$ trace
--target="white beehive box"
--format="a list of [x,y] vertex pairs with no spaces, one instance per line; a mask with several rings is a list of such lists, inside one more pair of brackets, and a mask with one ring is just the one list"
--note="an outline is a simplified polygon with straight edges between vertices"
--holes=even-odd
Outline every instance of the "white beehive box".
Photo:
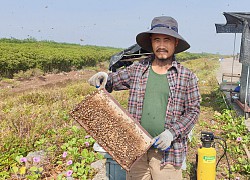
[[133,164],[151,147],[152,143],[152,137],[143,129],[139,123],[135,121],[129,113],[123,108],[119,104],[106,90],[99,90],[91,94],[86,96],[84,100],[80,103],[71,111],[71,115],[97,142],[101,146],[108,152],[110,156],[126,170],[129,171]]

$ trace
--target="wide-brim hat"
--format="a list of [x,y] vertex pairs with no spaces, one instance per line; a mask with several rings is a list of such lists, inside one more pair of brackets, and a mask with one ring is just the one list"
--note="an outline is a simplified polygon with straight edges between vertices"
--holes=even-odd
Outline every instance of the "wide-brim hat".
[[171,36],[176,38],[179,39],[178,45],[176,47],[174,54],[182,52],[190,48],[190,46],[188,42],[180,35],[178,33],[178,24],[176,20],[174,18],[166,16],[162,16],[158,17],[155,17],[152,21],[150,30],[146,32],[139,33],[136,37],[137,44],[143,49],[144,49],[150,52],[153,52],[151,40],[150,38],[151,34],[163,34]]

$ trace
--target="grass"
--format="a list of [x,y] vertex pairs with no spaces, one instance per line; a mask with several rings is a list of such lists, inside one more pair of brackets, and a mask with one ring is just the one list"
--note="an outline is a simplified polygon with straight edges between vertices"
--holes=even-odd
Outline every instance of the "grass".
[[[237,117],[235,111],[231,107],[227,105],[224,99],[224,95],[220,90],[217,82],[215,76],[216,71],[219,66],[217,59],[199,59],[197,60],[189,61],[184,64],[195,72],[199,79],[199,87],[202,98],[201,107],[201,113],[197,124],[194,129],[193,138],[190,145],[188,156],[188,169],[185,173],[185,176],[191,179],[194,179],[195,170],[195,158],[200,141],[200,132],[203,131],[213,132],[217,136],[223,138],[226,142],[228,147],[227,152],[228,157],[231,170],[231,179],[235,179],[237,178],[246,180],[250,178],[250,163],[243,149],[243,144],[250,148],[250,137],[249,133],[244,124],[244,117]],[[224,155],[217,167],[216,179],[228,179],[229,175],[229,169],[226,158]],[[215,139],[215,146],[217,154],[217,161],[223,155],[224,151],[219,143],[225,144],[221,141]],[[242,141],[238,141],[239,138],[242,138]]]
[[[66,86],[40,89],[19,93],[11,94],[4,92],[0,92],[0,124],[1,128],[0,133],[0,151],[2,152],[0,156],[0,179],[12,179],[16,178],[39,179],[43,179],[47,177],[52,177],[55,179],[66,179],[65,172],[69,173],[73,170],[72,176],[77,179],[91,179],[96,172],[90,166],[91,163],[103,157],[94,152],[92,146],[94,142],[92,138],[87,136],[87,134],[69,115],[70,110],[83,99],[86,95],[95,90],[95,88],[91,87],[83,81],[72,82]],[[247,179],[250,174],[250,167],[242,146],[244,144],[249,148],[249,134],[244,126],[243,121],[241,117],[236,117],[234,111],[227,109],[221,93],[214,75],[218,66],[218,61],[215,59],[207,59],[204,58],[195,60],[183,62],[183,64],[195,72],[199,79],[199,86],[202,98],[200,118],[194,129],[192,141],[189,144],[189,148],[187,169],[184,173],[185,178],[192,178],[194,174],[195,158],[200,140],[200,131],[202,130],[214,132],[216,135],[226,139],[228,146],[228,154],[232,171],[233,171],[232,178],[238,177],[242,179]],[[41,169],[36,169],[35,165],[24,171],[24,165],[20,160],[28,155],[29,152],[39,151],[44,150],[49,158],[49,162]],[[217,179],[226,179],[228,176],[227,164],[224,156],[217,171]],[[128,92],[113,92],[112,94],[120,103],[125,108],[127,108]],[[223,150],[218,145],[217,149],[219,158]],[[61,158],[64,151],[68,154],[66,158]],[[243,138],[240,142],[235,140],[239,137]],[[66,165],[72,159],[72,164]]]
[[[89,93],[95,90],[82,82],[75,82],[63,88],[57,87],[57,88],[34,90],[32,91],[5,97],[0,103],[1,112],[0,112],[2,132],[0,138],[0,150],[2,153],[0,157],[0,177],[4,178],[8,177],[12,171],[11,167],[21,166],[16,160],[16,156],[26,156],[31,151],[45,150],[49,152],[53,150],[51,159],[54,160],[61,154],[63,150],[61,146],[65,143],[72,140],[74,138],[82,139],[87,133],[79,127],[76,134],[72,128],[78,125],[69,117],[69,111],[72,110],[75,105]],[[2,174],[8,174],[6,177]],[[81,145],[77,148],[81,149]],[[88,148],[92,151],[91,147]]]

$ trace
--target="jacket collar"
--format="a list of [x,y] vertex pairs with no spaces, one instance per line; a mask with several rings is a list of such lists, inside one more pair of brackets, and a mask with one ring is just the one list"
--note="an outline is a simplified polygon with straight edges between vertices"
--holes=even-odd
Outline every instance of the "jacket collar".
[[180,63],[175,60],[172,62],[172,65],[169,70],[173,69],[176,70],[177,74],[179,73],[180,67]]

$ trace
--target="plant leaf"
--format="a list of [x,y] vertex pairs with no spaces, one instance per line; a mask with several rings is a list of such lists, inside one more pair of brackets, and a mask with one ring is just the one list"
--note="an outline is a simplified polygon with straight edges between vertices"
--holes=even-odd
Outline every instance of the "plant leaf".
[[16,173],[18,172],[18,167],[14,166],[15,167],[12,167],[13,172]]

